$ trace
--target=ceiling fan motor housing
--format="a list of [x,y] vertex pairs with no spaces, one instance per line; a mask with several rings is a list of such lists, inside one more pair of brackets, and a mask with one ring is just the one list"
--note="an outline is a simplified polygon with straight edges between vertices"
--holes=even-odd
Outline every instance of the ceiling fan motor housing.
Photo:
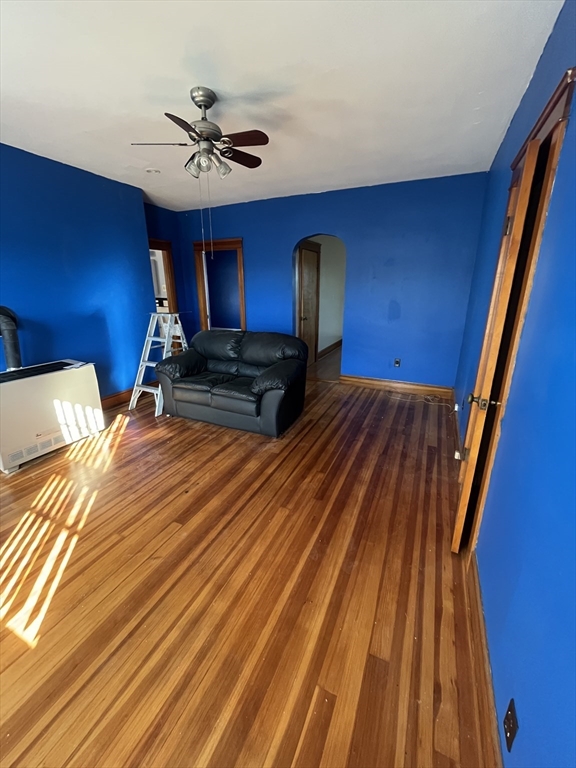
[[191,124],[203,138],[216,142],[219,142],[222,137],[222,131],[218,125],[208,120],[201,119],[193,122]]

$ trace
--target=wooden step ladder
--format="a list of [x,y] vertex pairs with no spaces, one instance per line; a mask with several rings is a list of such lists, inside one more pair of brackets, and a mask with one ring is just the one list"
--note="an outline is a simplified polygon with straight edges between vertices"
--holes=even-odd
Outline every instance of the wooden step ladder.
[[129,410],[135,408],[139,397],[142,392],[148,392],[154,394],[156,406],[155,413],[156,418],[162,414],[163,404],[163,395],[160,385],[144,384],[143,380],[147,368],[154,368],[158,361],[149,360],[151,350],[162,349],[162,359],[166,358],[179,351],[184,351],[188,349],[188,345],[182,327],[178,313],[151,313],[151,316],[133,391],[130,399]]

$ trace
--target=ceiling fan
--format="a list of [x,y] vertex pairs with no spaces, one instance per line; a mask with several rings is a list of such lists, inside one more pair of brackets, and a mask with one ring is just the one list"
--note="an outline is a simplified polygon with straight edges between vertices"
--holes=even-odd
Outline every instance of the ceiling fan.
[[248,168],[256,168],[262,164],[261,158],[246,152],[240,151],[237,147],[268,145],[269,139],[265,133],[259,130],[251,130],[224,135],[218,125],[207,119],[206,112],[217,100],[216,93],[207,87],[198,86],[191,89],[190,96],[193,102],[201,111],[201,119],[189,122],[173,114],[165,113],[165,116],[185,131],[191,142],[131,143],[136,146],[168,145],[173,146],[197,146],[197,150],[189,159],[183,168],[198,179],[201,172],[208,173],[214,165],[221,179],[225,177],[233,170],[225,160],[230,160]]

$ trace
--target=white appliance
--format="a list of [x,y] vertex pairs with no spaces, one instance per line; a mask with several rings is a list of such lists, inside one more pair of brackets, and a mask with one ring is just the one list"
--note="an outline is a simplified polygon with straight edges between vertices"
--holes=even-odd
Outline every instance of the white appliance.
[[15,471],[23,463],[102,430],[104,425],[99,389],[93,364],[70,360],[63,360],[50,363],[11,370],[0,374],[0,470],[5,473]]

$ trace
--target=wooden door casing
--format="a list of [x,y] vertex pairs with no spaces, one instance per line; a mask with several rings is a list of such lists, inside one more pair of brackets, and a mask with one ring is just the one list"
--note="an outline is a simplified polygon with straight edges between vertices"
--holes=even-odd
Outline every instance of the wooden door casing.
[[[243,248],[242,238],[227,238],[212,241],[205,243],[206,253],[230,250],[235,250],[237,254],[238,281],[240,312],[240,324],[241,330],[246,330],[246,313],[244,279]],[[200,241],[194,243],[194,252],[200,326],[201,330],[208,330],[210,326],[208,315],[207,280],[204,259],[204,244]]]
[[[474,392],[481,402],[489,403],[493,379],[500,347],[525,221],[540,143],[536,139],[528,147],[524,161],[515,174],[510,191],[493,291],[488,316]],[[460,492],[451,550],[457,554],[460,548],[486,417],[487,409],[472,405],[465,441],[465,457],[460,470]]]
[[166,282],[166,287],[168,303],[168,313],[178,313],[178,306],[172,252],[172,247],[169,241],[154,239],[149,239],[149,246],[150,250],[162,251],[162,257]]
[[501,403],[498,407],[498,415],[490,439],[485,466],[480,485],[476,511],[471,528],[469,555],[476,547],[492,470],[501,433],[501,423],[505,413],[521,336],[533,282],[555,175],[566,130],[566,121],[558,124],[552,135],[550,151],[547,164],[527,260],[527,264],[525,273],[509,351],[501,388],[502,394]]
[[317,361],[318,349],[319,305],[320,271],[320,258],[321,248],[320,244],[310,241],[304,241],[299,245],[298,262],[298,280],[299,290],[298,313],[298,336],[307,343],[309,351],[308,366]]
[[[459,552],[467,515],[474,515],[469,519],[468,564],[476,546],[501,432],[501,423],[504,416],[536,268],[556,171],[566,130],[576,77],[576,68],[566,72],[512,164],[513,175],[495,279],[474,392],[477,397],[493,409],[489,425],[485,432],[487,412],[476,405],[472,407],[466,433],[463,461],[460,470],[460,494],[452,542],[452,552]],[[512,310],[505,330],[506,319],[512,289],[514,293]],[[473,482],[475,489],[474,505],[469,505]],[[522,245],[521,263],[517,270],[517,262]],[[482,445],[482,462],[477,463]],[[527,223],[528,205],[531,205]]]

